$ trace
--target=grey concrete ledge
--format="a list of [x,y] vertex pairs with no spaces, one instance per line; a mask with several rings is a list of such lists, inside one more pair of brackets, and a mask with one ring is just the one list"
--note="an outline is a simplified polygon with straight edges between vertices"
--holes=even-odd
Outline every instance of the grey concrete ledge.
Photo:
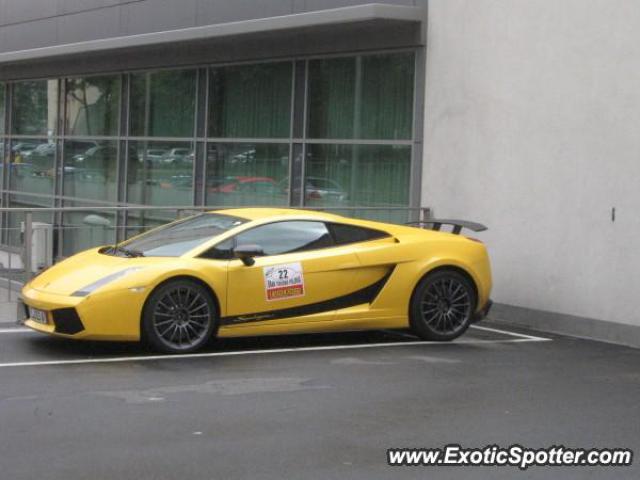
[[527,327],[539,331],[562,334],[577,337],[640,348],[640,326],[630,325],[546,311],[530,309],[510,305],[495,303],[490,314],[490,319],[501,323]]
[[422,22],[425,16],[424,9],[417,7],[372,3],[362,5],[330,9],[265,18],[232,22],[165,31],[117,37],[10,52],[0,54],[0,64],[3,64],[85,53],[108,51],[136,47],[142,47],[242,35],[321,27],[329,25],[350,24],[379,21],[388,21],[418,23]]

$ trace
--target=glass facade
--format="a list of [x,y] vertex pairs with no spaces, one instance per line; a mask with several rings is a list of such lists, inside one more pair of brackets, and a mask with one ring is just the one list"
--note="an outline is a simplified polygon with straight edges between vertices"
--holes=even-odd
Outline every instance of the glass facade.
[[[5,87],[4,83],[0,82],[0,134],[4,133],[5,129]],[[4,146],[1,146],[2,150],[0,151],[3,155],[2,154],[2,158],[4,158]]]
[[206,168],[206,204],[223,206],[272,205],[287,206],[288,199],[289,146],[285,144],[271,143],[214,143],[208,144]]
[[[2,201],[11,206],[75,206],[84,207],[117,205],[200,206],[294,206],[324,208],[387,220],[406,220],[407,211],[388,213],[394,208],[412,206],[410,191],[414,144],[414,51],[403,51],[230,65],[213,65],[188,68],[0,83],[0,145],[4,167]],[[90,246],[108,243],[175,218],[175,211],[121,215],[85,212],[39,215],[36,220],[55,224],[57,255],[67,255]],[[4,224],[20,230],[14,215],[5,215]],[[389,212],[353,209],[360,207],[390,208]],[[17,242],[19,231],[2,241]]]
[[194,133],[195,110],[196,100],[196,70],[171,70],[167,71],[151,72],[131,75],[130,114],[130,136],[161,137],[192,137]]
[[406,140],[412,138],[414,63],[413,53],[389,55],[378,55],[312,60],[309,64],[309,105],[308,138]]
[[102,77],[72,78],[66,80],[66,109],[65,130],[67,135],[74,136],[118,136],[120,97],[120,76],[104,76]]
[[306,205],[323,207],[360,206],[374,207],[397,206],[407,206],[409,202],[409,188],[398,188],[399,185],[409,185],[411,148],[403,145],[347,145],[313,144],[309,146],[305,164],[305,173],[304,196]]
[[58,91],[59,84],[57,80],[39,80],[16,83],[13,85],[12,104],[12,133],[19,135],[38,135],[51,137],[57,133]]
[[288,138],[290,134],[290,127],[292,92],[292,62],[216,68],[210,70],[209,95],[209,137],[234,138]]

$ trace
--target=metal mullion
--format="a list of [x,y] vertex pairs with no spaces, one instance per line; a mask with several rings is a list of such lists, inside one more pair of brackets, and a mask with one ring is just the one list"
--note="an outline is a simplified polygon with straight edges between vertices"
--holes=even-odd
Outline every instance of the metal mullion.
[[303,118],[302,137],[302,153],[300,181],[300,192],[299,205],[303,207],[305,203],[304,201],[306,193],[305,191],[306,183],[306,173],[307,151],[308,144],[307,143],[308,127],[309,105],[309,87],[310,83],[309,66],[309,58],[304,58],[304,76],[303,113],[302,120]]
[[[64,159],[65,135],[67,111],[66,93],[67,83],[65,78],[59,78],[55,80],[58,82],[57,89],[58,96],[56,108],[56,130],[54,134],[54,140],[56,144],[53,169],[54,173],[53,204],[54,207],[63,207],[64,205],[62,198],[64,191]],[[57,252],[54,253],[54,258],[62,257],[64,240],[64,216],[62,212],[58,211],[52,215],[52,222],[54,230],[58,229],[58,235]]]
[[149,142],[156,142],[179,143],[188,143],[194,140],[199,141],[204,141],[206,138],[194,137],[173,137],[151,136],[128,136],[128,139],[132,141]]
[[291,62],[292,76],[291,80],[290,109],[289,150],[288,168],[289,190],[287,205],[292,207],[292,199],[293,191],[291,187],[292,186],[293,178],[294,155],[293,140],[292,140],[295,134],[296,123],[295,125],[296,109],[298,108],[297,81],[297,70],[298,60]]
[[203,146],[202,170],[202,185],[200,202],[195,205],[206,205],[207,179],[208,157],[208,144],[209,122],[209,110],[210,106],[209,104],[210,100],[209,96],[210,92],[210,67],[205,67],[205,83],[204,98],[205,100],[203,134],[204,135]]
[[352,145],[411,145],[415,142],[412,140],[386,140],[364,139],[306,139],[305,142],[312,144],[329,144]]
[[197,140],[206,136],[206,117],[208,113],[207,105],[208,75],[205,69],[199,68],[196,73],[195,111],[194,120],[194,133],[192,149],[193,153],[192,174],[192,201],[193,205],[200,205],[202,196],[204,178],[201,174],[204,160],[204,154],[202,148],[203,143]]
[[[92,203],[100,205],[112,206],[115,205],[120,205],[120,203],[111,201],[90,199],[86,198],[77,197],[61,195],[60,199],[68,202],[87,203]],[[6,193],[11,194],[26,196],[37,198],[51,198],[51,195],[17,191],[15,190],[7,190]]]
[[[426,49],[423,47],[418,49],[414,53],[414,83],[412,132],[413,140],[411,150],[410,178],[409,193],[409,206],[414,207],[422,207],[422,201],[423,150],[424,151],[423,135],[425,108],[424,102],[426,93]],[[409,220],[414,220],[417,218],[412,218]]]
[[[11,136],[13,119],[12,112],[12,99],[13,83],[5,83],[5,88],[3,93],[4,97],[5,108],[4,117],[5,117],[4,134],[6,131],[7,137],[3,139],[5,149],[2,161],[3,166],[2,185],[2,207],[9,207],[9,194],[4,192],[10,188],[10,166],[12,158],[12,140]],[[0,241],[4,244],[9,244],[8,237],[9,215],[2,212],[0,219],[0,223],[3,232]]]
[[[128,129],[129,82],[129,75],[124,73],[119,75],[120,81],[119,116],[118,123],[118,136],[116,137],[117,147],[117,152],[116,175],[117,180],[116,191],[116,203],[126,202],[126,198],[128,186],[127,180],[128,160],[128,155],[129,151],[126,136]],[[127,216],[126,212],[116,212],[114,215],[115,223],[114,240],[116,243],[123,239],[126,235],[126,226]]]
[[[143,153],[142,160],[142,165],[143,171],[141,188],[140,189],[142,196],[141,200],[142,204],[147,205],[147,175],[148,177],[147,165],[148,145],[150,118],[151,88],[151,71],[144,72],[145,78],[145,89],[144,93],[145,97],[144,109],[143,132],[142,148]],[[139,224],[144,226],[145,222],[144,212],[141,212],[139,218]],[[136,147],[139,152],[139,141],[136,141]]]
[[120,136],[102,136],[98,135],[90,136],[68,135],[64,135],[65,140],[73,140],[88,141],[92,140],[101,141],[115,141],[119,140]]
[[267,144],[285,144],[291,142],[291,137],[261,138],[255,138],[233,137],[211,137],[204,140],[214,143],[244,143]]
[[192,172],[191,171],[192,179],[192,190],[191,201],[193,205],[196,205],[196,175],[197,153],[197,148],[198,124],[199,107],[200,77],[200,69],[197,69],[195,73],[194,111],[193,126],[192,149],[193,153]]
[[298,61],[291,62],[291,81],[290,104],[290,117],[289,140],[290,144],[295,134],[295,117],[298,99],[297,98],[297,69]]
[[47,135],[35,135],[15,134],[11,134],[10,136],[14,139],[31,139],[44,140],[48,140],[51,138]]

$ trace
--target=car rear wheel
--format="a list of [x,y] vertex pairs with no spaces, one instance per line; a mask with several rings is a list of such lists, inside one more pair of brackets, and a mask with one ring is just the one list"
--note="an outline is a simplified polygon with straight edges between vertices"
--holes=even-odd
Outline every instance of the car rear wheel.
[[445,341],[453,340],[466,331],[470,324],[477,302],[475,290],[470,280],[458,271],[452,270],[439,270],[426,276],[418,285],[413,295],[410,308],[410,324],[414,333],[425,340]]
[[162,285],[151,294],[144,309],[142,327],[144,337],[153,349],[166,353],[187,353],[196,351],[206,344],[213,334],[216,324],[216,308],[210,293],[201,284],[188,280],[173,280]]

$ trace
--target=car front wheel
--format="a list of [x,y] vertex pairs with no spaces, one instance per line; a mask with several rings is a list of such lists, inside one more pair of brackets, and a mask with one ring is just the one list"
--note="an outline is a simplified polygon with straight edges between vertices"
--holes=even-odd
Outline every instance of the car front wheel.
[[410,309],[410,324],[414,333],[425,340],[446,341],[453,340],[465,332],[470,325],[477,301],[475,290],[470,280],[458,271],[445,269],[447,270],[439,270],[428,275],[420,281],[412,297]]
[[216,310],[214,302],[209,291],[201,285],[193,281],[180,279],[167,282],[152,292],[145,306],[142,323],[143,335],[145,339],[154,349],[166,353],[189,353],[198,350],[207,343],[215,331],[216,321]]

